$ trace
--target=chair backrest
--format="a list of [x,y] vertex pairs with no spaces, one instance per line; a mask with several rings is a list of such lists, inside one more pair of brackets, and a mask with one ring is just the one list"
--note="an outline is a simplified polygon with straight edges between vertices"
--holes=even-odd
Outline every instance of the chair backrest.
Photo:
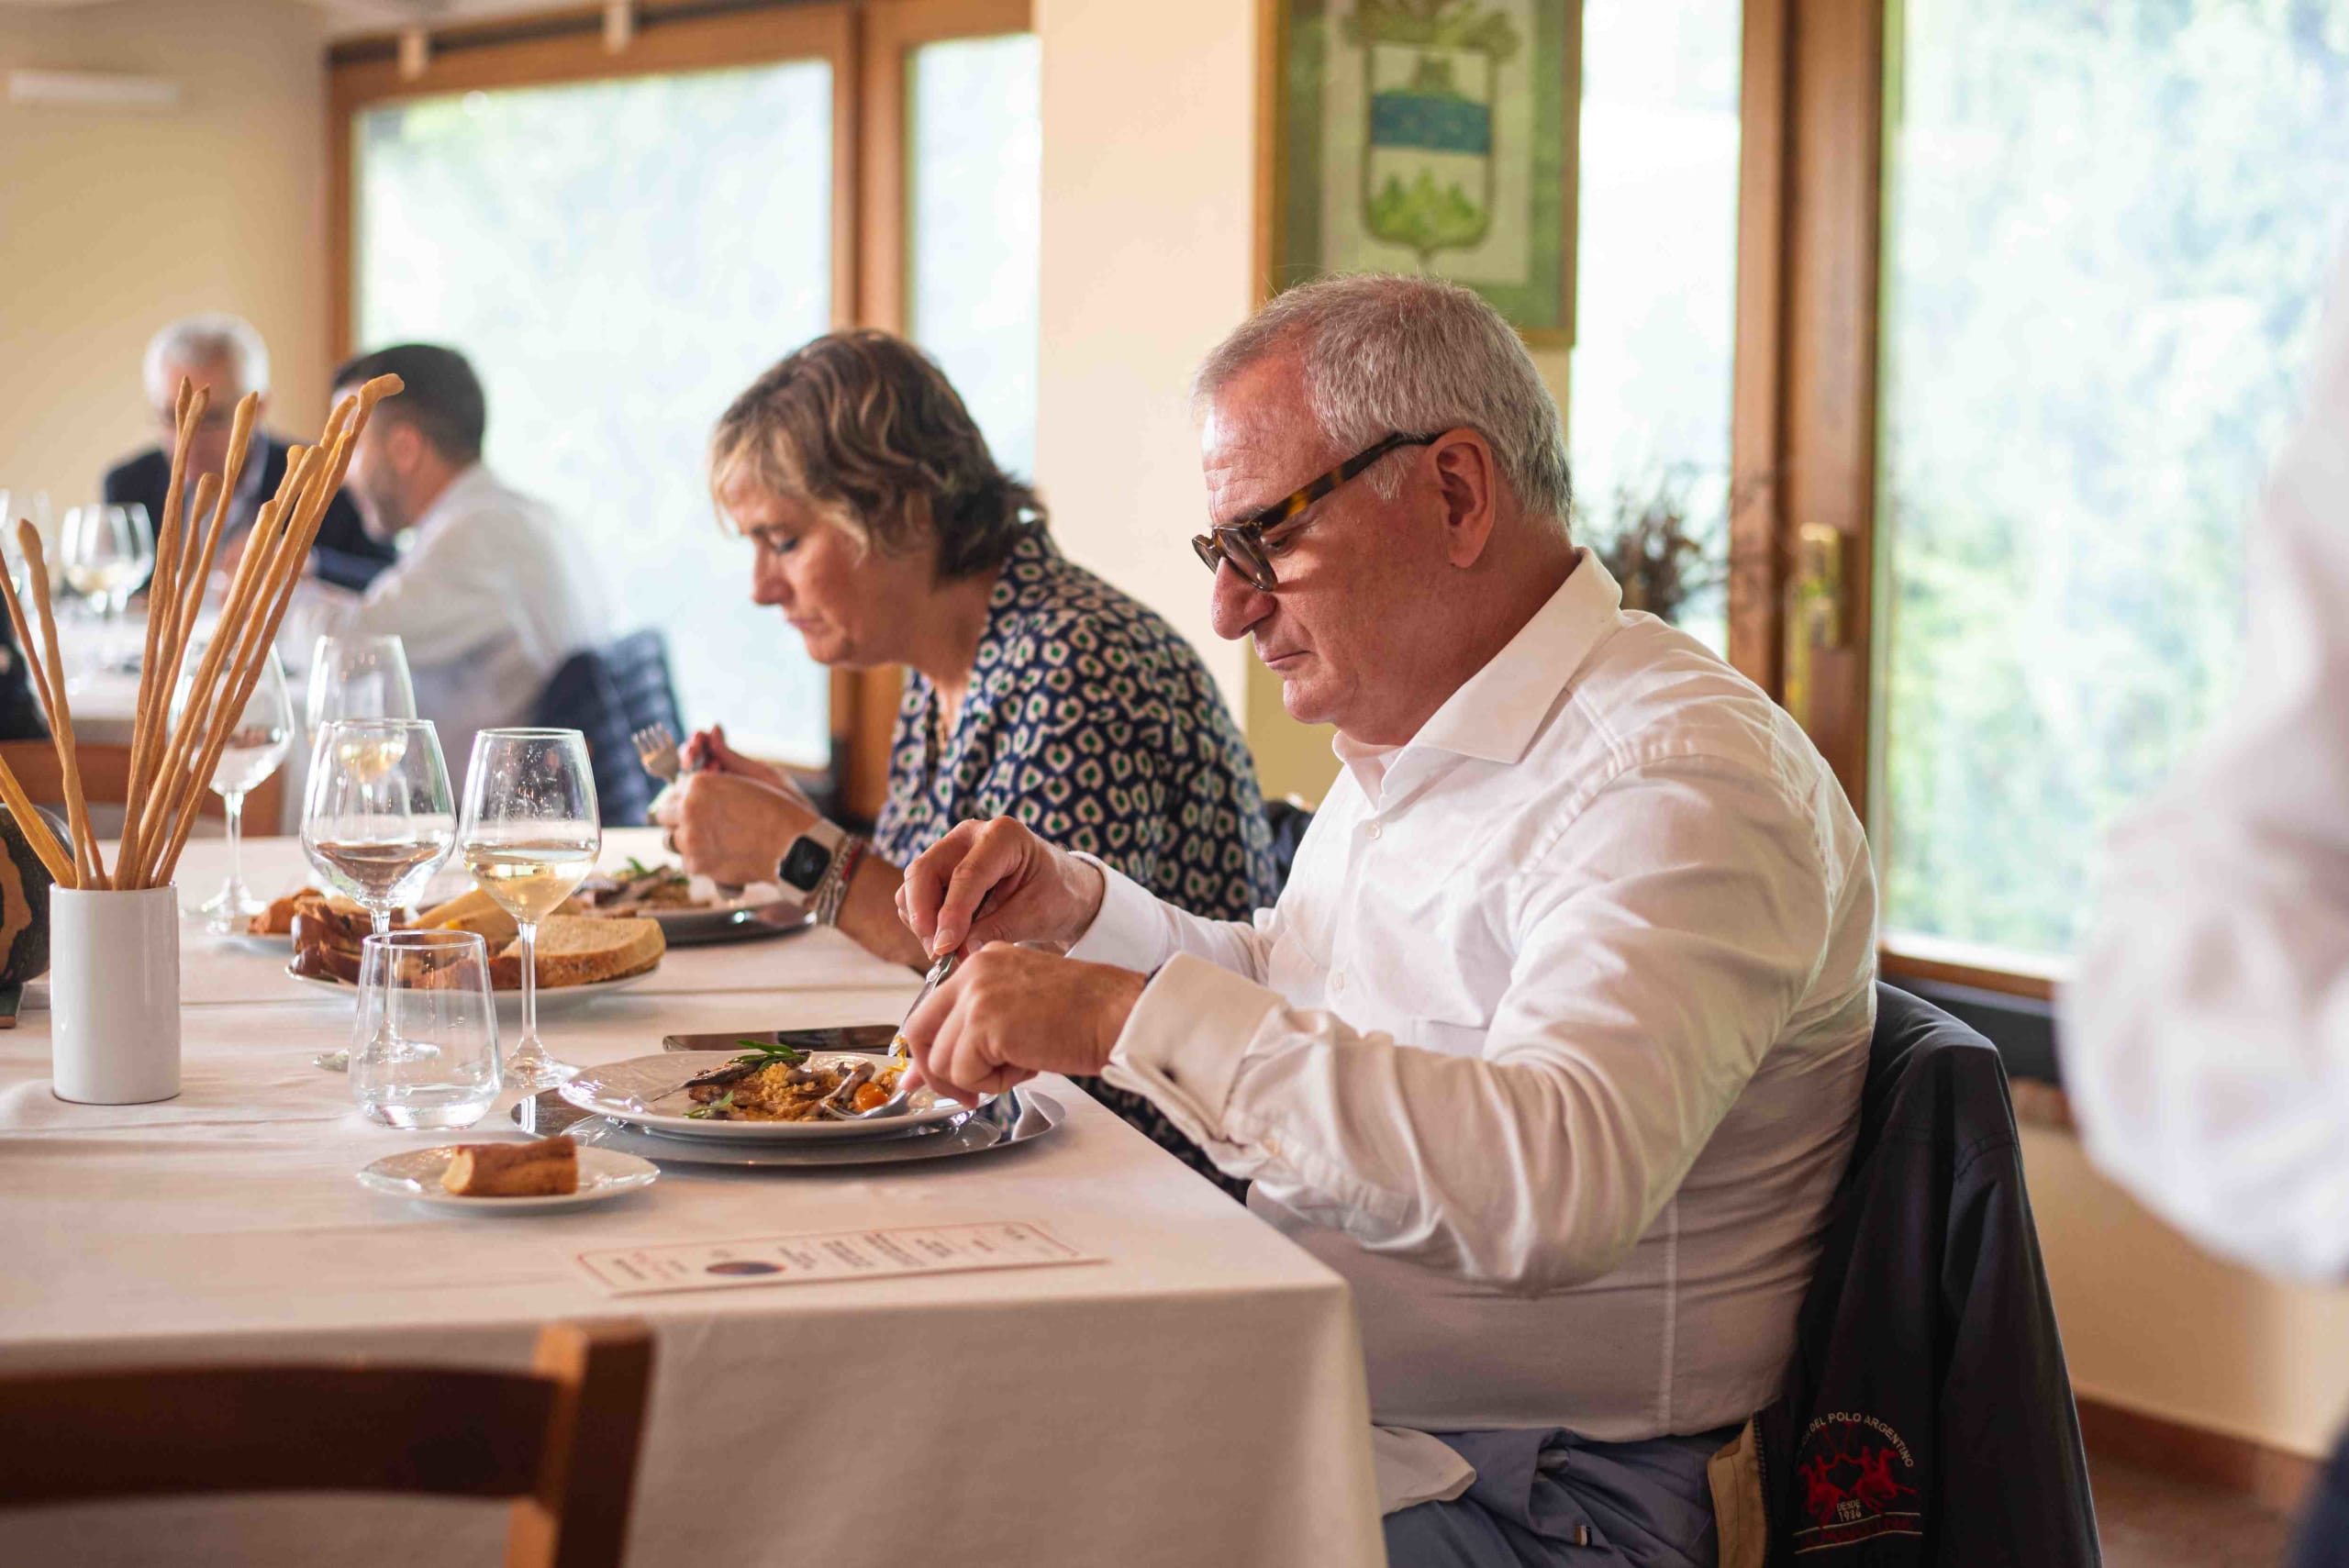
[[607,827],[642,825],[655,789],[634,751],[626,706],[605,652],[591,649],[573,653],[557,670],[541,693],[531,715],[533,726],[577,729],[584,736],[596,790],[601,821]]
[[652,1338],[640,1321],[617,1320],[546,1327],[529,1373],[358,1364],[171,1368],[0,1377],[0,1507],[122,1496],[331,1490],[513,1498],[507,1562],[510,1568],[618,1568],[626,1538],[651,1367]]
[[[63,772],[51,740],[0,740],[0,757],[19,780],[32,804],[62,809],[65,804]],[[128,798],[131,754],[129,746],[84,742],[78,746],[78,760],[86,803],[93,806],[125,806]],[[284,767],[245,795],[244,817],[248,833],[277,833],[284,802]],[[217,817],[224,814],[220,798],[207,791],[199,799],[199,815]]]
[[1782,1397],[1756,1418],[1771,1490],[1771,1562],[2032,1562],[2050,1568],[2087,1568],[2099,1561],[2084,1448],[2028,1198],[2004,1068],[1995,1046],[1923,998],[1882,984],[1852,1161],[1830,1210],[1820,1257],[1798,1318],[1797,1345]]
[[662,632],[648,628],[619,638],[606,650],[606,657],[631,732],[657,724],[665,724],[681,741],[685,737]]

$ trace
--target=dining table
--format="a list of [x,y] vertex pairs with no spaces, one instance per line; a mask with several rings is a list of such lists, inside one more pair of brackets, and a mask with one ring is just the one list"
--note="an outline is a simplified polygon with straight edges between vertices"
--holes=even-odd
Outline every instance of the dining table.
[[[346,1076],[312,1064],[351,1037],[352,996],[289,976],[285,941],[215,934],[192,917],[181,924],[183,1087],[173,1100],[125,1106],[66,1103],[51,1093],[48,1016],[36,981],[17,1028],[0,1032],[0,1373],[270,1362],[527,1367],[540,1327],[554,1320],[640,1319],[655,1339],[650,1406],[624,1560],[637,1568],[888,1564],[1371,1564],[1384,1562],[1361,1344],[1345,1282],[1063,1078],[1026,1085],[1065,1113],[1046,1136],[957,1158],[830,1168],[746,1169],[658,1159],[658,1181],[599,1204],[549,1212],[451,1211],[369,1189],[355,1173],[382,1156],[457,1141],[519,1138],[511,1090],[465,1132],[397,1131],[362,1116]],[[505,1506],[480,1500],[292,1494],[87,1503],[0,1512],[0,1563],[444,1565],[498,1561]],[[640,984],[540,1014],[548,1049],[590,1069],[660,1052],[666,1035],[897,1022],[919,980],[830,929],[807,928],[717,945],[672,946]],[[581,1260],[584,1253],[840,1232],[1012,1223],[1041,1229],[1085,1262],[615,1296]],[[246,875],[264,897],[310,880],[295,840],[248,840]],[[221,844],[193,843],[177,878],[189,907],[220,882]],[[651,829],[608,830],[604,863],[664,859]]]

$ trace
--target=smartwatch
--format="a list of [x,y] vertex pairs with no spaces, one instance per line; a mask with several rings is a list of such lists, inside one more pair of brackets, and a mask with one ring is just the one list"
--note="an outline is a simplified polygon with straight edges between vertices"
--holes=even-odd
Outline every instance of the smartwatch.
[[790,845],[776,866],[776,880],[797,894],[814,913],[819,924],[834,925],[847,891],[847,883],[863,851],[863,841],[829,822],[819,818]]

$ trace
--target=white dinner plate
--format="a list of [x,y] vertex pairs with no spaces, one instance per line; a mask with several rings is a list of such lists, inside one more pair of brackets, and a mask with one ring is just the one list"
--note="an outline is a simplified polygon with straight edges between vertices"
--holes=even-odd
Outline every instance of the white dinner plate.
[[458,1150],[452,1145],[403,1152],[376,1161],[354,1173],[361,1184],[384,1195],[413,1199],[439,1208],[476,1212],[540,1212],[584,1207],[651,1184],[659,1177],[659,1168],[645,1159],[616,1151],[583,1145],[578,1151],[578,1190],[573,1194],[532,1196],[464,1196],[448,1193],[441,1185],[442,1176]]
[[[685,1113],[695,1106],[685,1087],[690,1080],[734,1062],[740,1053],[722,1051],[673,1051],[587,1069],[556,1089],[573,1106],[664,1135],[713,1141],[784,1143],[834,1140],[902,1136],[970,1115],[972,1107],[937,1096],[926,1087],[916,1092],[901,1115],[867,1122],[829,1119],[795,1122],[714,1120],[689,1118]],[[807,1062],[818,1067],[875,1062],[870,1054],[846,1051],[808,1052]]]
[[[537,992],[540,1013],[558,1012],[584,1006],[598,997],[634,987],[658,971],[658,963],[651,970],[615,980],[557,987],[540,986]],[[288,960],[287,977],[304,985],[342,995],[356,1001],[358,986],[337,979],[296,973]],[[521,1003],[519,991],[500,989],[493,993],[501,1018],[518,1018]]]

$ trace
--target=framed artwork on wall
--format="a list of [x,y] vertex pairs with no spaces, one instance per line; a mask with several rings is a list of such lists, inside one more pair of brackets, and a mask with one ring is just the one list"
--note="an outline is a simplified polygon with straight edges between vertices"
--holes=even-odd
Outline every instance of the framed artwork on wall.
[[1265,0],[1269,75],[1267,280],[1275,291],[1327,272],[1378,271],[1437,274],[1475,288],[1532,342],[1550,348],[1572,344],[1575,293],[1575,169],[1580,70],[1580,0]]

